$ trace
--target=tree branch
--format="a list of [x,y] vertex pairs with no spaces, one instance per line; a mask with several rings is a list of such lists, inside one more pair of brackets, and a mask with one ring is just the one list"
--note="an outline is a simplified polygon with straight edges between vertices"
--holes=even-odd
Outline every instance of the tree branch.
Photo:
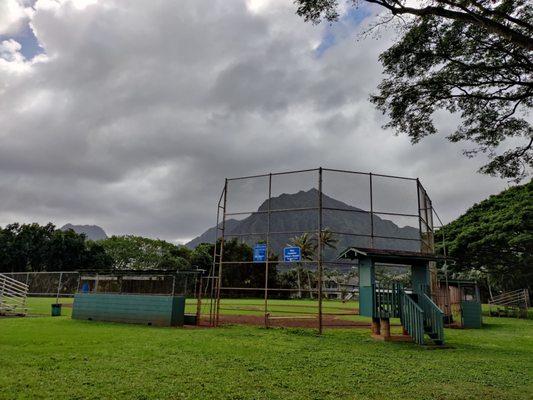
[[423,8],[417,8],[401,6],[397,7],[389,3],[385,0],[365,0],[366,2],[377,4],[386,8],[394,15],[409,14],[423,17],[433,15],[455,20],[460,21],[467,22],[484,28],[491,32],[502,36],[519,46],[529,51],[533,51],[533,40],[529,37],[517,31],[512,29],[505,25],[481,15],[474,15],[467,13],[450,10],[443,7],[428,6]]

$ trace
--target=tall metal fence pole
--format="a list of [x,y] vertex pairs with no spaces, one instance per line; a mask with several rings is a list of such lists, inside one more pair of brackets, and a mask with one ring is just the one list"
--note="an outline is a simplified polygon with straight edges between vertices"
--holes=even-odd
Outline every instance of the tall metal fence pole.
[[323,329],[322,300],[322,285],[323,277],[322,254],[322,235],[323,231],[322,222],[322,206],[323,208],[322,199],[322,184],[323,174],[322,167],[319,168],[318,185],[318,236],[317,240],[318,244],[317,252],[318,270],[318,310],[319,314],[318,319],[319,324],[318,328],[319,334],[322,334]]
[[62,280],[63,272],[60,272],[60,274],[58,284],[56,296],[56,303],[59,303],[59,298],[62,282]]
[[206,287],[206,293],[209,285],[210,294],[209,299],[209,326],[214,326],[215,324],[216,302],[215,298],[216,294],[215,283],[215,277],[217,262],[218,253],[217,252],[217,246],[219,226],[220,210],[221,206],[220,204],[223,198],[224,194],[225,188],[224,188],[217,204],[217,215],[215,229],[215,234],[213,252],[213,260],[211,268],[209,272],[208,279]]
[[265,274],[264,306],[264,321],[265,327],[268,327],[268,289],[269,267],[270,241],[270,230],[271,208],[272,180],[272,175],[270,172],[269,176],[268,189],[267,217],[267,223],[266,246]]
[[219,326],[220,302],[221,291],[222,281],[223,259],[224,246],[225,236],[225,230],[226,212],[227,200],[228,180],[226,177],[224,188],[223,209],[222,216],[223,214],[222,224],[220,248],[219,266],[217,288],[216,314],[215,322],[215,326]]
[[420,182],[418,178],[416,179],[417,193],[418,214],[419,233],[420,241],[420,252],[424,252],[424,243],[422,229],[422,218],[421,211],[420,194],[421,196]]
[[374,249],[374,223],[373,202],[373,184],[372,173],[369,173],[369,183],[370,203],[370,247]]

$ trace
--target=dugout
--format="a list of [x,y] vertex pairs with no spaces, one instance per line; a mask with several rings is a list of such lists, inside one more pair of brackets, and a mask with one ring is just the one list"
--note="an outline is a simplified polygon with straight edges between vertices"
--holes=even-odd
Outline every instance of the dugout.
[[437,291],[435,295],[436,302],[443,311],[446,325],[465,328],[482,328],[482,309],[479,288],[476,281],[458,280],[440,280]]
[[111,271],[80,271],[78,290],[74,297],[72,319],[143,324],[161,326],[182,326],[186,324],[198,324],[201,317],[201,304],[202,270],[173,271],[161,270],[138,271],[134,270],[115,270]]

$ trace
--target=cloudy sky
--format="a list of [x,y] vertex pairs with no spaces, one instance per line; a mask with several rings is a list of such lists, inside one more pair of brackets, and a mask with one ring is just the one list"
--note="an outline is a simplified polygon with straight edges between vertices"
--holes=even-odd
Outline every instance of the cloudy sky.
[[363,9],[345,14],[338,24],[313,26],[297,17],[291,0],[37,0],[0,0],[0,226],[12,222],[99,224],[110,234],[136,234],[182,242],[195,236],[214,224],[217,199],[226,177],[295,169],[325,167],[394,174],[421,178],[444,221],[449,221],[478,201],[507,187],[507,182],[475,173],[484,160],[463,158],[462,151],[466,144],[450,144],[444,139],[454,126],[453,118],[441,115],[438,125],[442,133],[413,147],[407,138],[381,128],[386,121],[367,100],[382,77],[378,55],[394,41],[395,32],[381,32],[380,36],[363,39],[358,33],[376,17],[376,9]]

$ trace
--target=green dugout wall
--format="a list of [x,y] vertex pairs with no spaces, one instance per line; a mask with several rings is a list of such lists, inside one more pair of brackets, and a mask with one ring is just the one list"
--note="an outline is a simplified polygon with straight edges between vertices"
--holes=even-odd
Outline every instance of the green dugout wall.
[[117,294],[80,293],[75,295],[72,313],[72,319],[128,323],[143,324],[161,326],[183,326],[184,322],[185,302],[185,296],[139,295]]

